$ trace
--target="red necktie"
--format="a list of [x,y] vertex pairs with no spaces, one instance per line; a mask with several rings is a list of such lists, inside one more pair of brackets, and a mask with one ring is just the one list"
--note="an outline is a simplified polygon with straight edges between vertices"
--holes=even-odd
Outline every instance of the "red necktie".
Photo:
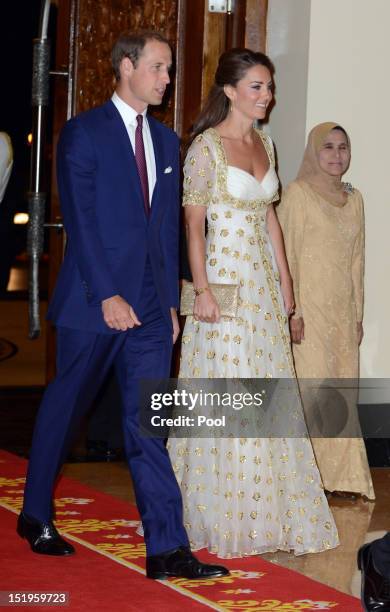
[[148,177],[147,170],[143,137],[142,131],[143,121],[143,116],[139,114],[136,118],[137,120],[137,125],[135,133],[135,158],[141,183],[142,190],[146,215],[149,216],[150,211],[149,196]]

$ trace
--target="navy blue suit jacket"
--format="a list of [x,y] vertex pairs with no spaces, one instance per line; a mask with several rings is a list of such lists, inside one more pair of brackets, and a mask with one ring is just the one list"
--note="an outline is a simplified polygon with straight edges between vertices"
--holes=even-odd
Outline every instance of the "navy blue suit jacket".
[[110,101],[102,106],[76,116],[66,123],[61,134],[57,151],[57,176],[61,205],[67,237],[66,252],[49,309],[48,316],[56,325],[100,333],[117,333],[104,323],[101,307],[102,300],[118,294],[134,307],[136,314],[142,285],[146,259],[149,256],[158,297],[165,317],[172,328],[170,307],[178,307],[179,163],[179,145],[177,134],[148,115],[156,163],[156,182],[151,204],[151,212],[147,220],[144,208],[141,185],[131,144],[125,125],[114,104]]

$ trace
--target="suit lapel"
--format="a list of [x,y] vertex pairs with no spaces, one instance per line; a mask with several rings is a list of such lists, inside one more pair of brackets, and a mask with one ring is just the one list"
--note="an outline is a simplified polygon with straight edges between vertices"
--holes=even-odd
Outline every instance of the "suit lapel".
[[148,115],[148,121],[153,144],[154,153],[156,168],[156,182],[153,193],[151,204],[151,215],[155,215],[156,208],[158,208],[160,198],[158,197],[158,193],[160,185],[160,177],[162,176],[163,168],[163,161],[164,157],[163,152],[163,147],[162,143],[161,136],[158,132],[158,126],[154,118]]

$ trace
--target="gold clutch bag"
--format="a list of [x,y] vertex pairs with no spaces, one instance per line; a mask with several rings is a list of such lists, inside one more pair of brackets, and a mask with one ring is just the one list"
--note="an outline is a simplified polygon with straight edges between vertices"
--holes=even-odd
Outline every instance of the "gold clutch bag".
[[[227,316],[233,318],[237,316],[238,300],[238,294],[239,286],[236,284],[224,284],[210,283],[209,287],[219,306],[221,314],[221,316]],[[183,281],[180,304],[180,314],[183,316],[188,316],[193,314],[194,307],[195,295],[193,284],[187,281]]]

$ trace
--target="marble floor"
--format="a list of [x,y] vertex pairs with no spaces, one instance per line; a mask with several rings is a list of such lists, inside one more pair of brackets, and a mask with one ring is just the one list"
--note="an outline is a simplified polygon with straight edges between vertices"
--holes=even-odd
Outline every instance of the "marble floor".
[[41,336],[33,341],[28,338],[28,304],[26,300],[0,300],[0,338],[10,342],[17,347],[17,353],[10,358],[0,359],[0,387],[23,387],[44,386],[46,381],[46,324],[44,319],[47,308],[47,302],[41,302],[40,306],[41,328]]

